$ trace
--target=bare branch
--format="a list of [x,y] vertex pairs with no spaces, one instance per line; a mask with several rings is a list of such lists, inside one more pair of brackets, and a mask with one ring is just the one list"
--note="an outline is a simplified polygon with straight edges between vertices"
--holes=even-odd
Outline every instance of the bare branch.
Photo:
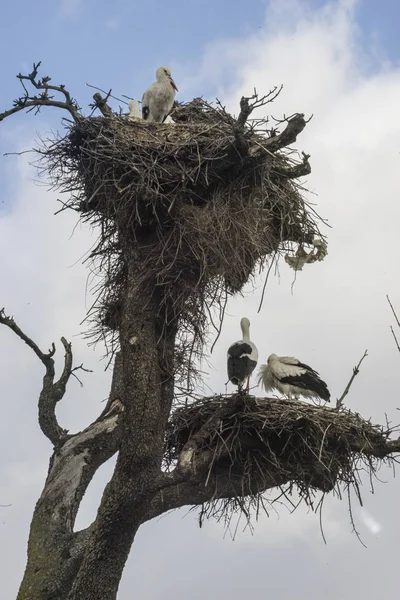
[[279,134],[269,138],[257,146],[251,149],[251,155],[256,156],[265,153],[265,151],[273,153],[296,142],[297,137],[306,126],[306,122],[304,118],[304,114],[298,113],[288,119],[286,128]]
[[64,366],[63,371],[58,381],[54,382],[55,373],[54,362],[55,347],[54,343],[47,354],[43,353],[35,342],[22,331],[13,318],[6,315],[3,308],[0,312],[0,324],[4,324],[8,327],[34,351],[45,367],[46,371],[43,380],[43,386],[38,400],[39,422],[42,431],[54,445],[58,444],[62,437],[67,433],[59,425],[55,413],[56,404],[63,398],[69,378],[72,372],[72,362],[73,358],[72,354],[71,345],[63,337],[61,340],[64,346],[65,350]]
[[391,309],[394,316],[397,324],[400,329],[400,322],[395,310],[392,304],[388,295],[386,296]]
[[0,324],[4,324],[8,327],[34,351],[43,364],[47,367],[52,363],[51,359],[55,352],[55,346],[52,342],[52,347],[47,354],[43,353],[32,339],[27,336],[19,327],[16,323],[13,317],[9,317],[5,314],[5,310],[3,307],[0,311]]
[[[0,121],[4,120],[5,118],[22,110],[37,108],[37,113],[41,106],[51,106],[67,110],[72,116],[75,121],[80,120],[81,116],[77,105],[63,85],[57,86],[49,84],[51,78],[47,76],[37,80],[38,70],[41,63],[33,64],[33,71],[28,75],[17,74],[17,78],[19,79],[24,90],[24,95],[14,101],[13,108],[0,113]],[[38,95],[30,95],[24,81],[28,81],[35,89],[43,91]],[[53,95],[48,95],[50,91],[61,93],[65,99],[64,101],[55,100]]]
[[242,97],[240,103],[240,112],[238,117],[234,124],[234,132],[239,152],[247,152],[248,148],[248,144],[245,138],[245,126],[250,116],[254,110],[271,102],[273,102],[283,89],[281,85],[279,89],[276,85],[268,94],[259,98],[256,89],[251,97]]
[[311,166],[309,162],[310,155],[303,152],[302,155],[303,157],[302,162],[295,165],[291,167],[285,168],[278,168],[276,171],[280,174],[284,175],[285,177],[290,179],[299,177],[307,175],[311,173]]
[[367,350],[366,350],[360,360],[356,367],[353,368],[353,373],[343,393],[336,403],[336,409],[339,410],[343,404],[344,399],[348,393],[353,382],[356,376],[358,375],[361,364],[368,354],[367,355]]
[[397,339],[397,337],[394,331],[392,326],[390,326],[390,329],[396,344],[398,350],[400,353],[400,345]]
[[[400,322],[396,312],[392,304],[388,295],[387,294],[387,299],[395,319],[398,326],[400,329]],[[400,344],[399,342],[392,326],[390,326],[390,329],[398,350],[400,353]]]
[[108,116],[112,117],[114,114],[112,110],[107,103],[107,101],[111,93],[111,89],[107,94],[106,98],[103,98],[100,93],[96,93],[93,95],[94,103],[95,104],[90,105],[92,109],[93,108],[98,108],[103,115],[107,117]]

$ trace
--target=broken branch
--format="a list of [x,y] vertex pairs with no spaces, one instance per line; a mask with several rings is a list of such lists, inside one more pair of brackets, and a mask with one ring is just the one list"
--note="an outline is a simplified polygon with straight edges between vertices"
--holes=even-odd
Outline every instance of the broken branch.
[[353,382],[355,378],[358,374],[360,369],[361,364],[367,355],[367,350],[366,350],[360,360],[356,367],[353,368],[353,373],[343,393],[336,403],[336,409],[339,410],[343,404],[344,399],[348,393]]

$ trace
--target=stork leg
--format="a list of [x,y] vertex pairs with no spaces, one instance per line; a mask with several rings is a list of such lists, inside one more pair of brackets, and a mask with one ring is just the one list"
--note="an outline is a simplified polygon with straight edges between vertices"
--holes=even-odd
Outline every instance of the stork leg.
[[247,379],[246,392],[249,393],[250,387],[250,375]]

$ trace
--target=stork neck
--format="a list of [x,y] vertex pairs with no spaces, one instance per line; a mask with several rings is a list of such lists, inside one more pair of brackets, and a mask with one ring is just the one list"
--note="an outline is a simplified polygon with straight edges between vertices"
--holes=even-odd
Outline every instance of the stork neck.
[[248,342],[250,342],[250,337],[249,328],[247,325],[243,325],[242,327],[243,341]]

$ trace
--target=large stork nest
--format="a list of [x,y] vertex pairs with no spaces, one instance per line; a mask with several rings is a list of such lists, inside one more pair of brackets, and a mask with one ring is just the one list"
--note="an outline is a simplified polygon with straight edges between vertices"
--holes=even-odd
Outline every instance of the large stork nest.
[[64,205],[78,212],[82,218],[100,227],[100,239],[92,254],[101,275],[97,299],[90,313],[96,336],[118,331],[121,303],[127,275],[126,258],[133,248],[142,267],[135,277],[140,286],[140,276],[158,290],[160,311],[165,321],[179,320],[181,340],[202,342],[206,318],[211,308],[224,306],[228,296],[237,293],[262,268],[282,253],[293,254],[298,248],[312,244],[315,236],[320,236],[317,215],[305,200],[296,178],[311,172],[307,157],[287,148],[307,124],[302,114],[296,114],[283,123],[281,132],[267,129],[267,119],[248,121],[251,111],[268,100],[242,98],[240,116],[236,120],[220,106],[212,106],[199,99],[176,108],[172,116],[176,123],[159,125],[112,114],[99,117],[81,118],[70,127],[66,135],[55,142],[47,143],[41,152],[46,160],[45,169],[53,177],[53,186],[71,196]]
[[372,477],[383,461],[390,463],[396,459],[387,456],[392,449],[388,437],[394,430],[375,425],[346,409],[325,408],[299,401],[269,398],[265,399],[252,397],[242,393],[228,399],[223,396],[205,398],[175,410],[168,426],[165,444],[165,460],[167,470],[184,461],[186,455],[190,452],[195,469],[208,469],[207,482],[215,491],[215,497],[228,499],[212,501],[202,508],[202,516],[230,519],[236,511],[243,512],[249,519],[252,508],[258,511],[272,500],[264,494],[267,489],[280,487],[279,496],[288,495],[296,488],[301,498],[312,508],[316,507],[315,497],[318,492],[334,492],[341,495],[344,489],[354,489],[360,499],[359,485],[361,471]]

